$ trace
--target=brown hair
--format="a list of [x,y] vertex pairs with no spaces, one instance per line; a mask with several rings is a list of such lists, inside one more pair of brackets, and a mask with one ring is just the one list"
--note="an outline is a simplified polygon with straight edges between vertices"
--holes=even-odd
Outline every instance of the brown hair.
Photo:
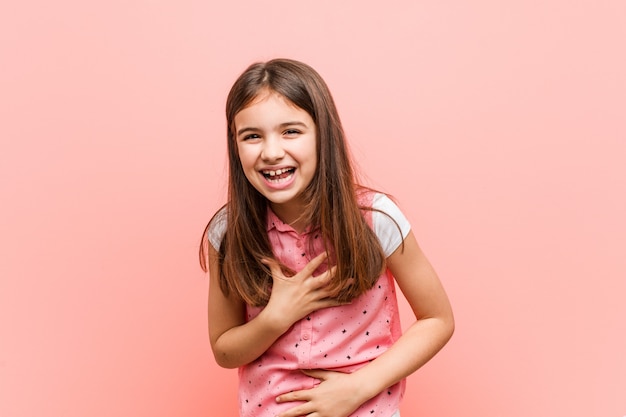
[[[238,78],[231,89],[226,102],[227,133],[229,165],[228,201],[225,207],[227,219],[226,232],[219,248],[220,286],[225,295],[233,293],[249,305],[265,305],[269,299],[272,277],[268,267],[259,261],[264,258],[274,258],[266,230],[267,200],[247,180],[240,164],[236,140],[234,120],[236,114],[252,102],[263,89],[276,92],[298,107],[306,111],[314,120],[317,134],[317,169],[313,179],[304,192],[303,201],[309,202],[302,217],[306,223],[319,230],[337,268],[331,284],[339,300],[349,301],[372,287],[384,269],[385,259],[380,243],[360,211],[370,207],[358,207],[357,192],[361,187],[356,184],[343,130],[334,101],[326,84],[316,71],[304,63],[286,59],[275,59],[264,63],[256,63],[247,68]],[[216,218],[215,215],[204,232],[200,249],[200,260],[203,270],[207,270],[208,229]],[[346,285],[352,277],[355,283]]]

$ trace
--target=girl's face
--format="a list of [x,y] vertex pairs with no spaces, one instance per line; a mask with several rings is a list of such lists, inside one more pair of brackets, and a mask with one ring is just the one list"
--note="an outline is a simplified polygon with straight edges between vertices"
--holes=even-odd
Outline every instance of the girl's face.
[[246,177],[255,189],[268,199],[273,210],[284,222],[291,223],[302,214],[305,202],[301,200],[302,193],[312,180],[317,170],[316,135],[315,123],[309,114],[280,95],[271,91],[263,91],[254,99],[252,103],[237,113],[234,118],[235,138],[238,149],[240,162]]

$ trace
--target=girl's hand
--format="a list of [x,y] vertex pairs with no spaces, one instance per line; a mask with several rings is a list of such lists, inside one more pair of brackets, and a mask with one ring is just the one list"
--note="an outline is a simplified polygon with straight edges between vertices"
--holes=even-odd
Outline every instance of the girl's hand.
[[331,267],[325,272],[317,276],[311,274],[328,258],[325,252],[312,259],[300,272],[291,277],[285,277],[277,261],[270,259],[265,259],[261,261],[270,267],[273,279],[273,285],[270,298],[263,314],[271,315],[273,321],[285,331],[294,323],[314,311],[324,308],[343,304],[332,298],[334,294],[326,289],[327,285],[333,277],[335,272],[335,267]]
[[294,417],[312,415],[316,417],[347,417],[369,398],[362,396],[363,392],[359,386],[358,380],[351,374],[322,370],[310,370],[302,372],[321,381],[319,385],[311,389],[290,392],[281,395],[275,400],[279,403],[295,401],[306,401],[282,413],[277,417]]

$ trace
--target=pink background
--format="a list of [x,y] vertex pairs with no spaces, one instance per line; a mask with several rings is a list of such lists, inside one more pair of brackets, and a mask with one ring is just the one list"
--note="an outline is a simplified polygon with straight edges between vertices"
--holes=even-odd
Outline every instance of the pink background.
[[100,2],[24,0],[0,4],[0,415],[4,417],[235,416],[236,372],[217,368],[209,349],[206,312],[207,280],[196,263],[197,242],[207,219],[224,202],[226,158],[223,107],[229,85],[249,63],[282,55],[309,62],[326,78],[336,98],[355,155],[369,183],[394,195],[410,218],[420,242],[439,271],[455,308],[458,332],[440,355],[410,378],[402,416],[517,416],[620,417],[626,415],[626,161],[626,2],[621,0],[501,1],[270,1],[231,2],[134,0]]

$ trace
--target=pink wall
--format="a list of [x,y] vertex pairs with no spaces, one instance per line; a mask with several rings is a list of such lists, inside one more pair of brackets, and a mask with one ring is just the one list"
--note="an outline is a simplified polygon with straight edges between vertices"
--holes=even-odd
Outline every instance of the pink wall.
[[196,264],[196,245],[205,222],[223,200],[225,158],[223,104],[232,80],[252,61],[281,55],[303,60],[318,68],[333,90],[357,158],[370,183],[395,195],[413,222],[416,233],[444,281],[456,310],[457,332],[445,351],[410,379],[403,416],[519,416],[618,417],[626,415],[626,255],[626,62],[623,51],[626,34],[626,2],[619,0],[392,2],[334,1],[211,2],[203,1],[38,1],[4,2],[0,7],[0,413],[1,417],[234,416],[236,373],[218,368],[211,357],[206,328],[206,279]]

